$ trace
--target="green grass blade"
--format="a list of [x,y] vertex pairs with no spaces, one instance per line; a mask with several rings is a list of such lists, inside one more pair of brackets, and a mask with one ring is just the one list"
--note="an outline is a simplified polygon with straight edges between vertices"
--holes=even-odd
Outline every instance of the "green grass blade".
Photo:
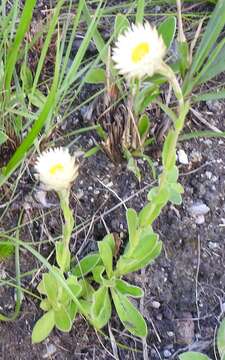
[[193,62],[191,69],[191,74],[193,74],[200,69],[200,68],[203,64],[210,51],[214,45],[223,28],[225,24],[225,1],[223,0],[219,0],[212,14],[200,44],[198,49],[194,57]]
[[201,93],[198,95],[193,95],[192,99],[191,100],[192,103],[197,103],[201,101],[211,101],[220,100],[225,98],[225,88],[224,88],[221,90],[210,92]]
[[101,10],[102,0],[99,3],[98,8],[97,8],[94,16],[89,26],[85,36],[78,51],[72,64],[62,84],[62,88],[60,90],[59,94],[60,98],[62,96],[62,92],[67,92],[67,91],[76,78],[76,74],[83,58],[90,42],[92,37],[93,37],[99,20],[101,16]]
[[[8,316],[1,314],[0,315],[0,321],[14,321],[18,316],[20,311],[22,300],[22,295],[21,284],[20,277],[21,279],[20,272],[20,265],[19,250],[20,246],[18,242],[15,245],[15,259],[16,279],[16,301],[14,313],[12,315]],[[19,218],[18,227],[16,233],[16,238],[18,241],[19,237],[19,227],[21,223],[22,215],[22,213],[21,213]]]
[[26,0],[17,31],[15,37],[15,39],[9,51],[7,58],[6,68],[5,75],[5,88],[7,96],[9,96],[10,92],[10,87],[13,73],[18,56],[20,46],[22,42],[30,24],[35,4],[36,4],[36,0]]
[[144,17],[144,16],[145,0],[137,0],[137,5],[136,20],[136,24],[141,23],[142,25]]
[[183,88],[185,95],[191,92],[193,87],[192,81],[194,76],[200,69],[204,63],[208,56],[212,48],[216,42],[225,24],[225,0],[219,0],[212,14],[207,26],[204,34],[201,41],[196,53],[195,53],[192,64],[190,70],[186,76],[184,81]]
[[[60,76],[59,86],[60,86],[63,80],[65,74],[68,67],[69,59],[71,51],[76,33],[77,28],[79,24],[80,18],[83,10],[84,4],[84,0],[80,0],[76,11],[76,16],[73,25],[72,30],[69,36],[70,36],[67,48],[66,49],[66,53],[63,62],[61,72],[61,78]],[[69,24],[67,21],[65,31],[64,42],[61,47],[62,49],[62,53],[63,53],[65,41]],[[72,0],[71,0],[70,5],[71,7],[72,5]]]
[[[82,313],[85,314],[86,312],[82,305],[76,297],[66,282],[60,275],[57,271],[54,271],[54,269],[50,263],[37,251],[31,246],[26,243],[27,242],[22,241],[19,239],[6,236],[9,239],[27,250],[42,263],[56,279],[58,283],[60,283],[65,290],[72,299]],[[0,232],[0,237],[2,236]]]
[[[101,52],[101,60],[105,63],[107,63],[107,60],[108,52],[106,48],[102,53],[102,51],[105,47],[105,42],[99,31],[98,31],[96,27],[93,33],[93,38],[97,49],[100,54]],[[85,6],[84,4],[83,12],[85,19],[86,23],[89,24],[92,20],[92,18],[89,11],[85,1],[84,0]]]
[[4,170],[2,176],[0,173],[0,187],[12,173],[19,165],[28,151],[30,149],[43,126],[52,112],[55,106],[59,74],[60,68],[57,55],[56,57],[55,73],[54,76],[53,83],[45,104],[43,108],[33,126],[28,134],[21,144],[17,149],[12,157],[9,161]]
[[202,137],[210,138],[214,138],[212,137],[219,138],[224,138],[225,136],[225,132],[206,131],[205,131],[197,131],[189,133],[181,135],[180,134],[179,141],[186,141],[197,138],[204,138]]
[[210,54],[210,57],[208,61],[204,66],[202,70],[196,79],[195,82],[196,86],[206,82],[215,77],[219,74],[225,71],[225,60],[224,62],[225,57],[225,39],[223,39],[217,46],[215,50]]
[[60,11],[63,4],[65,0],[60,0],[62,1],[59,1],[55,9],[54,8],[54,13],[50,23],[47,35],[45,40],[43,46],[37,68],[34,79],[31,93],[34,94],[35,90],[37,86],[38,82],[41,72],[44,62],[46,58],[47,53],[52,37],[53,34],[58,21]]

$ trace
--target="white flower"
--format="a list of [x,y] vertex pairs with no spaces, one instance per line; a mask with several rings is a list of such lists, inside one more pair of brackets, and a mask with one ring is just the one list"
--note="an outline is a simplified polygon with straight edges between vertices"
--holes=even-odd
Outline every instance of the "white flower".
[[151,27],[149,23],[146,22],[144,25],[132,25],[125,33],[120,35],[113,50],[112,58],[116,64],[116,68],[118,69],[120,73],[130,78],[141,78],[146,75],[151,76],[156,72],[162,62],[164,56],[166,52],[166,47],[161,36],[157,32],[156,28]]
[[68,149],[60,147],[60,148],[51,149],[44,151],[38,158],[35,167],[39,180],[45,185],[48,190],[62,191],[68,189],[73,181],[78,175],[78,165],[75,164],[75,157],[70,155]]

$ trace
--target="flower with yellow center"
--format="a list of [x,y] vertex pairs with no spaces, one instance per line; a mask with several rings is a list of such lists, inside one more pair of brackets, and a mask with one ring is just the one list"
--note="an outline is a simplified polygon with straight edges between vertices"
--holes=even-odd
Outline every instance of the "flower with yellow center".
[[75,158],[69,154],[68,149],[60,147],[61,148],[50,149],[44,152],[38,157],[35,167],[39,180],[45,185],[48,190],[54,190],[58,192],[69,189],[71,184],[78,175],[78,167],[75,163]]
[[166,51],[166,47],[161,36],[157,32],[156,28],[151,27],[147,22],[143,25],[140,24],[136,25],[132,25],[125,33],[120,35],[113,50],[112,60],[114,60],[116,68],[118,69],[120,74],[127,76],[129,78],[141,78],[147,75],[152,76],[159,69]]

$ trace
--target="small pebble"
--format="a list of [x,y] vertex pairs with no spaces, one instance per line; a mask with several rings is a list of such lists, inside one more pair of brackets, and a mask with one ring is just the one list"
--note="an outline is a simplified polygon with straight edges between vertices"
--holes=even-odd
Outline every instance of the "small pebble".
[[206,171],[205,173],[206,177],[210,180],[212,177],[212,173],[210,171]]
[[201,162],[202,158],[202,157],[201,153],[195,150],[194,149],[191,153],[191,161],[194,162]]
[[53,344],[48,344],[46,345],[47,351],[43,356],[44,359],[49,358],[53,356],[57,350],[56,346]]
[[201,202],[197,202],[195,203],[191,206],[188,209],[189,214],[194,217],[202,215],[206,215],[210,210],[210,208],[205,204]]
[[160,303],[156,301],[152,301],[151,306],[156,309],[159,309],[161,305]]
[[209,248],[213,250],[218,248],[219,247],[218,244],[219,243],[213,242],[210,241],[208,244]]
[[189,163],[187,154],[185,152],[183,149],[179,149],[181,150],[178,150],[178,159],[180,164],[187,165]]
[[167,334],[169,337],[173,337],[174,336],[174,332],[170,331],[168,331]]
[[164,349],[164,356],[165,358],[169,358],[172,354],[170,351],[166,349],[165,351]]
[[205,222],[205,218],[204,215],[198,215],[200,216],[196,216],[195,219],[195,223],[199,225],[203,224]]

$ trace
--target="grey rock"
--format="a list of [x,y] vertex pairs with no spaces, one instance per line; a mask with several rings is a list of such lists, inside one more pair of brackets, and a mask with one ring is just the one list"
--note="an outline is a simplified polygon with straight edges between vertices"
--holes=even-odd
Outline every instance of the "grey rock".
[[202,215],[206,215],[210,210],[210,209],[207,205],[202,202],[197,202],[195,203],[187,209],[190,215],[194,217],[200,216]]
[[163,353],[165,358],[169,358],[172,354],[167,348],[166,351],[165,349]]

